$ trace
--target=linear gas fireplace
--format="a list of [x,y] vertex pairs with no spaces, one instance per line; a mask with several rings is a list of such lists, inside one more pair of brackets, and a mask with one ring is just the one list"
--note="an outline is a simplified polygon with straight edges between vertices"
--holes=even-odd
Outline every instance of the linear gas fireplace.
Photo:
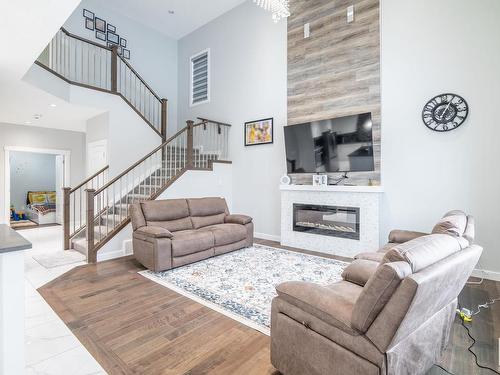
[[293,204],[293,229],[294,231],[338,237],[359,240],[360,236],[360,212],[359,208],[353,207],[347,207],[329,206],[305,204]]

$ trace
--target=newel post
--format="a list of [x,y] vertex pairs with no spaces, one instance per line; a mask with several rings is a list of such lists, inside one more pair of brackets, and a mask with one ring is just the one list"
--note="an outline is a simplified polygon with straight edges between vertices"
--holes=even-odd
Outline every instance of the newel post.
[[64,243],[63,241],[64,246],[64,250],[70,250],[70,196],[71,188],[65,187],[63,190],[63,227]]
[[167,138],[167,126],[168,106],[168,100],[164,98],[162,99],[161,100],[161,133],[163,141],[164,143]]
[[118,46],[115,45],[111,47],[111,90],[113,93],[117,93],[118,70],[117,68],[118,62]]
[[190,121],[187,121],[187,159],[186,168],[191,170],[194,166],[193,161],[194,156],[193,137],[193,127],[194,123],[192,120],[188,120]]
[[94,243],[94,219],[95,215],[94,208],[94,199],[95,189],[86,189],[86,200],[87,206],[86,221],[87,233],[86,231],[87,249],[87,261],[90,263],[95,263],[97,260],[97,255],[94,249],[95,244]]

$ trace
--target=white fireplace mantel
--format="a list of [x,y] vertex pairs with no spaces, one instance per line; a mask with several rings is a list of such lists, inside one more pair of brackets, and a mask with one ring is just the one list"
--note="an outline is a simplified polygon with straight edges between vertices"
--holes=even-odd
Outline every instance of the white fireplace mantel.
[[307,191],[330,192],[334,192],[373,193],[384,193],[383,187],[379,186],[365,186],[343,185],[330,185],[324,186],[302,185],[280,185],[280,190],[285,191]]
[[[320,186],[304,185],[280,185],[281,197],[281,244],[283,245],[352,258],[358,253],[377,250],[379,246],[379,204],[384,189],[380,186],[357,186],[335,185]],[[297,231],[293,230],[293,204],[305,204],[359,208],[360,230],[360,236],[358,240]]]

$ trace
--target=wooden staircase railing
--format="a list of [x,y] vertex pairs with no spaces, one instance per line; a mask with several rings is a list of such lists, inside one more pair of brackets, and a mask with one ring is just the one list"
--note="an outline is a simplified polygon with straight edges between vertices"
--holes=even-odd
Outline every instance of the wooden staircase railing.
[[160,98],[138,73],[123,57],[118,54],[118,46],[109,47],[70,33],[62,27],[56,34],[37,60],[36,64],[51,72],[68,83],[113,94],[118,95],[165,141],[167,132],[167,99]]
[[65,230],[65,243],[76,242],[85,246],[88,262],[96,262],[98,250],[126,226],[130,222],[129,205],[135,203],[155,199],[176,180],[188,170],[210,169],[213,162],[228,162],[229,148],[229,133],[230,125],[214,121],[204,119],[195,125],[193,121],[188,121],[186,126],[131,166],[98,188],[89,187],[80,199],[84,199],[77,204],[86,209],[84,230],[80,229],[77,235],[66,239],[67,231]]
[[63,188],[63,221],[64,243],[64,249],[70,249],[70,240],[76,236],[85,229],[86,223],[86,200],[82,199],[85,197],[85,191],[88,189],[97,189],[103,186],[107,182],[108,176],[109,166],[106,166],[95,173],[73,188]]

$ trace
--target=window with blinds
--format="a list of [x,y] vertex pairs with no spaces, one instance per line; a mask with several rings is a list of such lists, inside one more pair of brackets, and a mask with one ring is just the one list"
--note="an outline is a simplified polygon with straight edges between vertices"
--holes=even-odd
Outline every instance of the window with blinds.
[[209,49],[198,54],[191,58],[191,105],[195,105],[207,102],[209,101],[209,86],[210,82],[209,77]]

